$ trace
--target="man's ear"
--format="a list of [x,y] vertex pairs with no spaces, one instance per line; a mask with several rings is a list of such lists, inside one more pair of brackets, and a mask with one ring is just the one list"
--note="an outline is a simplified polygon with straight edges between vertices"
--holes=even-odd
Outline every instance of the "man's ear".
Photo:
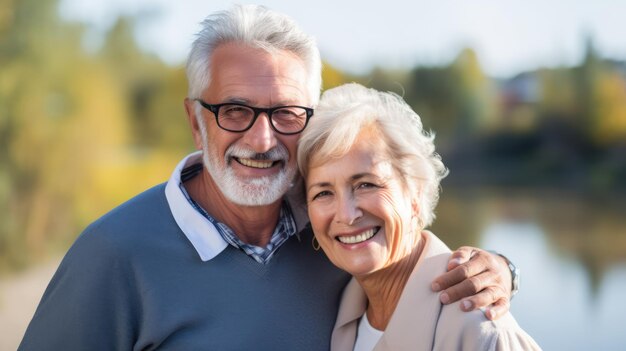
[[185,97],[184,104],[188,121],[190,125],[195,145],[197,150],[202,150],[202,137],[200,127],[198,123],[198,119],[196,117],[196,110],[195,106],[196,104],[194,100]]

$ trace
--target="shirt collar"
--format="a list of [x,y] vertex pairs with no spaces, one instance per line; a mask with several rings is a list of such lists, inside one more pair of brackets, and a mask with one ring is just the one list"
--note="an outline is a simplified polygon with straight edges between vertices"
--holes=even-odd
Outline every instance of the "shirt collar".
[[181,183],[181,173],[184,168],[193,164],[202,162],[202,151],[197,151],[185,157],[176,167],[167,183],[165,189],[165,193],[169,207],[175,220],[179,227],[194,247],[203,261],[207,261],[212,259],[224,250],[228,244],[221,236],[213,224],[209,221],[191,205],[180,189]]
[[[197,151],[186,156],[176,167],[166,185],[165,190],[166,198],[173,217],[181,230],[192,244],[202,260],[203,261],[209,261],[220,253],[229,245],[220,234],[215,226],[199,212],[198,212],[188,200],[180,188],[181,184],[181,173],[186,167],[202,162],[202,151]],[[297,179],[292,188],[286,195],[287,202],[289,203],[296,225],[296,237],[300,240],[299,234],[305,227],[308,223],[305,200],[302,191],[303,187],[301,179]]]

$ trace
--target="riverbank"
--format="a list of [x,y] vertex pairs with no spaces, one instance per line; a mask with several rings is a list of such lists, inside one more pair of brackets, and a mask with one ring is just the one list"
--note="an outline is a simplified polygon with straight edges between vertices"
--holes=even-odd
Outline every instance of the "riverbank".
[[25,271],[18,274],[6,276],[0,279],[0,330],[2,330],[2,337],[0,337],[0,351],[9,350],[16,350],[22,338],[28,324],[31,319],[47,285],[58,266],[60,262],[60,258],[56,258],[37,266],[32,267]]

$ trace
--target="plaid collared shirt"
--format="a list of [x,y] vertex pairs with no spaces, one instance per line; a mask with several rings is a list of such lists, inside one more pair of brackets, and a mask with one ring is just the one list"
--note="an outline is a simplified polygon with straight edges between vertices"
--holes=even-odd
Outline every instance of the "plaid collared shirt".
[[287,202],[283,201],[281,208],[279,220],[277,225],[267,246],[263,247],[247,244],[240,240],[236,235],[233,230],[225,224],[218,221],[211,216],[195,201],[191,198],[184,187],[183,183],[199,173],[203,166],[193,165],[184,170],[181,175],[181,182],[179,186],[184,195],[193,207],[213,224],[221,236],[226,242],[234,247],[242,250],[248,255],[261,264],[267,264],[274,254],[287,239],[296,234],[297,229],[292,212]]

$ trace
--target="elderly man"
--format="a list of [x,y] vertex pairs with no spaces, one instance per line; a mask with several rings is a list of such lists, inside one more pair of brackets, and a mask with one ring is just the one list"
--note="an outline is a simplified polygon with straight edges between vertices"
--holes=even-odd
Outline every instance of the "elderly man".
[[[167,183],[155,187],[135,197],[90,225],[73,244],[49,285],[19,348],[23,350],[143,350],[160,349],[183,350],[327,350],[340,295],[350,276],[334,267],[321,252],[314,250],[302,203],[295,197],[284,197],[296,181],[296,150],[299,134],[306,126],[319,97],[321,64],[315,41],[283,15],[255,6],[238,6],[207,18],[193,45],[188,61],[189,97],[184,101],[196,146],[201,150],[182,159]],[[449,288],[442,293],[442,303],[480,292],[467,300],[467,310],[495,303],[494,313],[508,309],[510,279],[506,263],[481,250],[469,248],[459,251],[451,267],[464,263],[433,282],[434,289]]]

